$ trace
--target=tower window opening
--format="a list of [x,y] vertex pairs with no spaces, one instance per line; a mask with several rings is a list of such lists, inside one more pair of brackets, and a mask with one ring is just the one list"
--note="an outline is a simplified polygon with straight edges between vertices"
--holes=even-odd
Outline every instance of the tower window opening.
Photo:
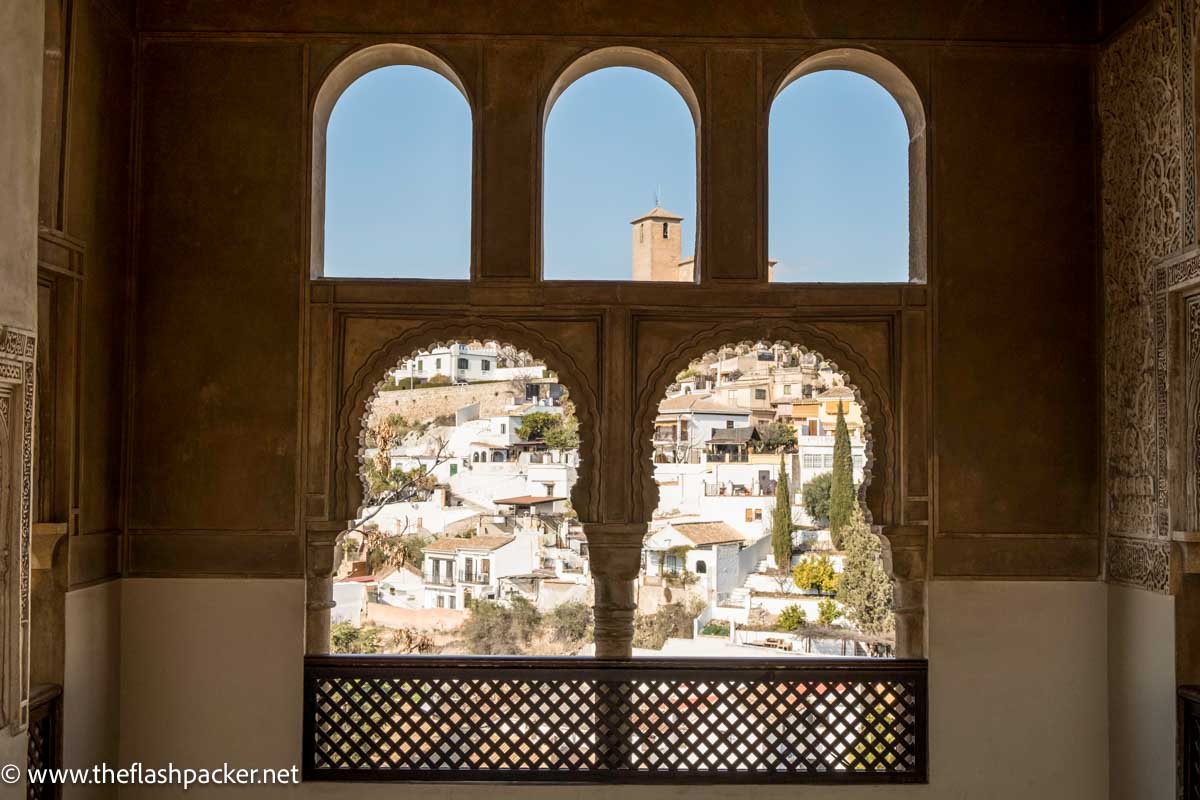
[[667,239],[668,237],[669,223],[664,222],[662,228],[662,238]]

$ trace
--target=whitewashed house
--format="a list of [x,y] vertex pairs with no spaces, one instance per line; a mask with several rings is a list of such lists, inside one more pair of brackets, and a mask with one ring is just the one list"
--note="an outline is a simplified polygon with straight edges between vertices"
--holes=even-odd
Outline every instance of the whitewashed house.
[[420,568],[410,563],[398,568],[389,568],[377,576],[377,598],[379,603],[402,608],[421,608],[424,596],[424,578]]
[[423,549],[424,558],[423,569],[424,591],[422,607],[461,609],[472,599],[497,599],[499,579],[506,576],[531,573],[539,564],[539,545],[537,536],[520,533],[512,536],[486,534],[469,537],[447,537],[435,540]]
[[712,597],[727,594],[740,585],[738,552],[747,544],[746,538],[729,524],[718,521],[699,521],[695,522],[671,522],[664,524],[648,536],[643,547],[643,576],[653,579],[686,572],[697,575],[698,581],[693,587]]
[[485,346],[475,347],[457,343],[420,352],[412,358],[406,360],[392,373],[397,381],[412,377],[423,382],[435,376],[449,377],[455,384],[476,381],[496,380],[496,369],[497,353],[494,348]]
[[715,430],[748,426],[750,417],[750,411],[720,402],[706,392],[681,395],[666,398],[660,403],[655,423],[654,441],[655,461],[659,463],[681,462],[696,463],[701,461],[706,444]]

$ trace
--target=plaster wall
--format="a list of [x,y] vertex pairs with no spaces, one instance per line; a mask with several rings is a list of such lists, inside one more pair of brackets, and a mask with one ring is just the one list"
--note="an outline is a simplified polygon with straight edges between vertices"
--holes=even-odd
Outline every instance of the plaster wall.
[[5,109],[0,118],[0,186],[6,187],[0,197],[0,305],[0,326],[10,325],[33,331],[36,321],[36,269],[42,69],[43,9],[41,0],[14,0],[0,5],[0,104]]
[[[936,582],[930,586],[931,692],[931,780],[925,787],[622,787],[622,795],[631,798],[686,797],[692,800],[738,796],[800,800],[807,798],[1054,798],[1100,800],[1108,797],[1105,586],[1094,582]],[[204,766],[219,765],[288,767],[299,762],[304,583],[291,580],[126,579],[122,587],[121,762]],[[307,785],[296,787],[262,787],[246,794],[266,798],[414,798],[431,794],[428,785]],[[564,788],[507,785],[485,787],[498,800],[563,796]],[[180,788],[125,787],[120,798],[184,798]],[[437,786],[438,798],[475,798],[484,790],[478,785]],[[611,796],[611,787],[570,787],[571,798]],[[225,795],[214,789],[193,788],[185,796],[192,799]]]
[[1110,795],[1114,800],[1174,797],[1176,776],[1175,679],[1175,597],[1116,585],[1107,586],[1108,625],[1109,761]]
[[[115,765],[118,759],[120,668],[120,637],[121,581],[110,581],[68,592],[66,596],[66,643],[63,711],[64,719],[63,766],[70,768],[86,768],[103,763]],[[117,786],[68,786],[63,789],[64,800],[97,800],[116,798]]]

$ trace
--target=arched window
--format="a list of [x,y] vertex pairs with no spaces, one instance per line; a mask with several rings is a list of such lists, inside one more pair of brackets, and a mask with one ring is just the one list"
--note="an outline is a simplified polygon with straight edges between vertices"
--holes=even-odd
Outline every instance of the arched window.
[[324,83],[314,106],[311,274],[315,277],[348,277],[464,279],[470,276],[472,184],[472,112],[462,83],[446,64],[426,51],[406,45],[380,45],[359,50],[336,67]]
[[[813,633],[830,652],[894,652],[895,617],[883,546],[860,502],[871,476],[871,420],[861,394],[837,364],[803,345],[779,341],[733,341],[694,359],[678,372],[657,405],[650,444],[658,502],[650,520],[644,546],[648,563],[660,563],[670,572],[681,545],[712,548],[696,552],[695,573],[714,576],[691,584],[688,590],[702,601],[716,604],[710,619],[727,623],[740,621],[731,606],[720,606],[721,597],[748,594],[776,627],[770,636],[790,641],[799,634],[778,620],[790,606],[803,611],[810,622],[843,617],[848,621],[840,630]],[[821,604],[811,591],[839,578],[859,590]],[[827,569],[815,577],[792,569],[810,556]],[[661,591],[650,581],[640,588],[639,601]],[[789,539],[777,540],[772,531],[777,527],[793,531]],[[703,382],[706,388],[686,392],[685,381]],[[704,654],[723,655],[723,645]]]
[[840,48],[811,57],[791,72],[778,89],[770,112],[768,248],[771,280],[782,282],[903,282],[925,280],[925,165],[924,115],[917,91],[899,69],[876,54]]
[[[597,50],[575,61],[559,77],[548,96],[544,119],[543,197],[543,276],[548,279],[694,281],[696,277],[697,205],[697,144],[700,108],[688,81],[679,69],[659,55],[633,48],[615,47]],[[647,237],[645,223],[653,224]]]

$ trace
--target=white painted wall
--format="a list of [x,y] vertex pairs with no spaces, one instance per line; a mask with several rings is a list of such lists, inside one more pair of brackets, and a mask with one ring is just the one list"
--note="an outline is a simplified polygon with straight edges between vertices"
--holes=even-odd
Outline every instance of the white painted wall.
[[1107,588],[1108,636],[1107,664],[1109,692],[1109,755],[1110,797],[1114,800],[1140,800],[1144,798],[1174,798],[1176,777],[1175,678],[1175,601],[1173,597],[1110,584]]
[[[1093,582],[940,582],[929,585],[931,669],[931,782],[928,786],[890,787],[622,787],[622,797],[715,800],[752,796],[758,800],[934,798],[949,800],[1107,799],[1106,586]],[[227,760],[243,766],[289,766],[299,762],[304,603],[301,580],[227,580],[140,579],[125,581],[122,599],[121,759],[151,764],[218,765]],[[258,798],[313,798],[355,800],[416,800],[430,795],[431,787],[419,785],[313,784],[284,789],[263,787],[245,794]],[[546,800],[567,795],[578,800],[602,800],[612,795],[612,786],[563,787],[491,784],[485,789],[493,800]],[[125,787],[122,800],[226,797],[220,790],[197,788]],[[483,786],[438,785],[435,796],[455,800],[477,799]]]
[[[118,759],[119,726],[121,581],[110,581],[68,592],[65,597],[65,637],[63,719],[64,723],[63,766],[70,768],[85,768],[101,763],[115,764]],[[63,800],[97,800],[117,797],[117,786],[78,786],[70,785],[63,788]]]

